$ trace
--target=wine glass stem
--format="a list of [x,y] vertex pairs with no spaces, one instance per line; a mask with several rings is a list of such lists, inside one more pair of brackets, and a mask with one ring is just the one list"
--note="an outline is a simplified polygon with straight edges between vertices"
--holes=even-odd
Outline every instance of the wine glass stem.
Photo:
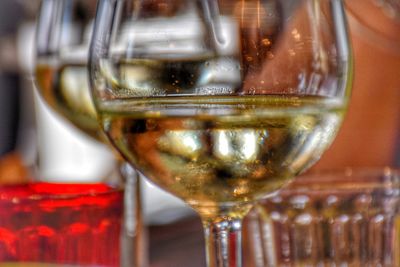
[[233,218],[235,219],[230,219],[215,221],[203,220],[203,224],[205,235],[206,246],[207,266],[210,267],[242,267],[242,261],[241,238],[242,219]]
[[148,266],[146,248],[147,238],[142,219],[140,183],[140,179],[137,171],[127,163],[123,161],[118,162],[121,174],[125,180],[124,208],[123,227],[123,231],[121,247],[122,250],[121,255],[121,262],[120,267],[132,267],[130,266],[144,267]]

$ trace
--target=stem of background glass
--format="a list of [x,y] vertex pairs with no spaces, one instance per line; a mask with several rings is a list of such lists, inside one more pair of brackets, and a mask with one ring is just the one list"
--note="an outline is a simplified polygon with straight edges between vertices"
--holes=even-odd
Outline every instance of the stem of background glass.
[[136,170],[131,167],[128,163],[121,161],[119,163],[120,171],[125,180],[124,218],[123,225],[123,234],[121,242],[121,267],[144,267],[148,266],[146,248],[147,239],[145,229],[143,225],[141,205],[140,178]]
[[205,236],[206,248],[206,258],[208,267],[242,267],[242,242],[241,238],[242,222],[242,218],[224,218],[220,220],[215,220],[203,219],[203,224]]

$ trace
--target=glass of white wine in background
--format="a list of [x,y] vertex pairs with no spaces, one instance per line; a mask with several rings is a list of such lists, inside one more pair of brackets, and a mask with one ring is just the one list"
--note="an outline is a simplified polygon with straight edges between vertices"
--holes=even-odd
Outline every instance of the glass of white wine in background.
[[123,156],[154,183],[183,200],[199,213],[204,224],[208,266],[242,266],[241,249],[241,222],[254,202],[275,192],[298,174],[316,162],[334,138],[346,109],[350,92],[351,61],[343,3],[339,0],[214,1],[124,1],[100,0],[90,52],[90,77],[94,100],[103,129],[112,143]]
[[[90,0],[43,0],[37,22],[36,45],[36,64],[35,75],[37,88],[43,102],[60,117],[67,120],[71,124],[85,134],[87,139],[93,142],[98,142],[98,146],[104,146],[104,150],[110,151],[101,165],[96,167],[102,172],[98,178],[83,173],[79,176],[79,165],[74,168],[77,168],[75,177],[56,177],[51,173],[41,173],[41,179],[55,183],[69,183],[90,185],[99,184],[112,185],[116,183],[123,187],[127,185],[125,190],[120,192],[125,194],[124,211],[124,216],[121,239],[114,240],[100,239],[96,241],[96,246],[102,246],[109,250],[108,254],[117,253],[119,258],[109,266],[146,266],[142,241],[140,199],[139,187],[136,173],[130,166],[114,155],[108,147],[101,144],[106,141],[99,130],[96,112],[91,101],[88,80],[87,64],[89,44],[92,31],[93,20],[96,9],[96,1]],[[93,253],[93,261],[100,260],[103,256],[96,253],[97,248],[88,245],[85,250]],[[51,140],[43,140],[40,145],[45,148]],[[41,162],[39,157],[39,165],[47,162]],[[83,264],[78,261],[74,264]]]

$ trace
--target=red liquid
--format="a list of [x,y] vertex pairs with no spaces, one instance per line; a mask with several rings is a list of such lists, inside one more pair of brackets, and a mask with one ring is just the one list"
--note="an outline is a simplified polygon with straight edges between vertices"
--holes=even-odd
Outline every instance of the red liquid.
[[0,262],[31,262],[69,264],[80,266],[119,266],[121,222],[123,207],[123,191],[104,184],[63,184],[33,183],[24,185],[10,186],[0,186]]

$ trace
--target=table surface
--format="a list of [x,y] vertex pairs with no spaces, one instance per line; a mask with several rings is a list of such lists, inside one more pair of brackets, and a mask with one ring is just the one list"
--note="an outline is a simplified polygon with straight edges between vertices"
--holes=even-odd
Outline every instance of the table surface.
[[149,226],[149,253],[150,267],[203,267],[206,265],[205,261],[204,240],[201,222],[197,217],[190,217],[171,224],[158,226]]

